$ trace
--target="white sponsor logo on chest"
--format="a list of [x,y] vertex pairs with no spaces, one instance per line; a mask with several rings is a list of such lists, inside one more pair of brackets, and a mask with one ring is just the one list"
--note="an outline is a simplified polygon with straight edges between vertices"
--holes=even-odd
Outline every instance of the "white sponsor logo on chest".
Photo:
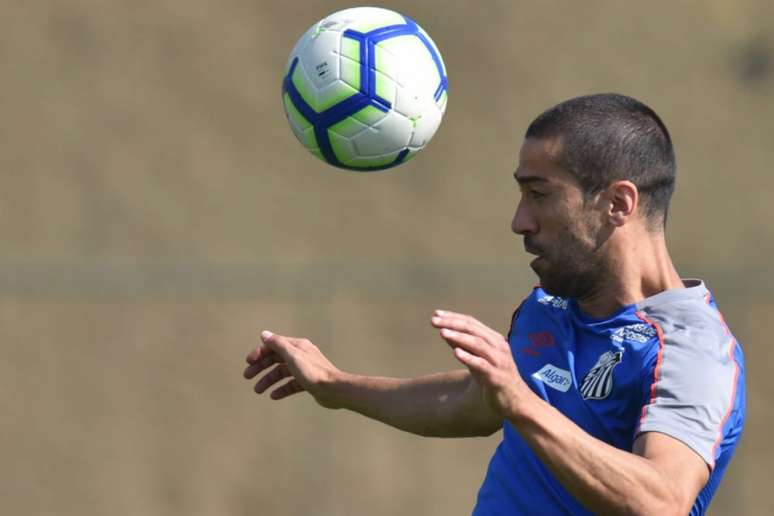
[[545,364],[540,370],[532,374],[533,378],[538,380],[553,388],[562,392],[566,392],[572,384],[571,375],[569,371],[557,367],[551,364]]
[[640,343],[645,343],[656,335],[656,330],[649,325],[640,323],[625,326],[614,331],[611,335],[611,340],[616,343],[623,343],[624,339]]

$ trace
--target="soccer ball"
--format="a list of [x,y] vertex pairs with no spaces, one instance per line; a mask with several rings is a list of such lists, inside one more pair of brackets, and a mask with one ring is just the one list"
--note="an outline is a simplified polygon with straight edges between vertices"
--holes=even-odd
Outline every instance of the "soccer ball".
[[447,75],[440,53],[428,34],[409,18],[387,9],[368,7],[357,7],[336,12],[313,25],[299,40],[290,55],[282,87],[284,109],[293,132],[304,147],[319,158],[334,166],[359,171],[383,170],[405,162],[426,146],[439,126],[447,104]]

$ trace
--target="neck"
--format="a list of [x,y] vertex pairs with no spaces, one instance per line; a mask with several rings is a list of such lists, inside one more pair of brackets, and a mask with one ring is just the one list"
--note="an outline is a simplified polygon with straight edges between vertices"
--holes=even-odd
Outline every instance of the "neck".
[[684,287],[683,283],[673,264],[668,252],[663,232],[653,233],[643,229],[639,231],[630,230],[627,234],[620,234],[608,241],[603,251],[606,253],[605,268],[608,272],[600,283],[600,287],[577,300],[581,311],[593,317],[602,317],[612,314],[623,306],[633,304],[665,290]]

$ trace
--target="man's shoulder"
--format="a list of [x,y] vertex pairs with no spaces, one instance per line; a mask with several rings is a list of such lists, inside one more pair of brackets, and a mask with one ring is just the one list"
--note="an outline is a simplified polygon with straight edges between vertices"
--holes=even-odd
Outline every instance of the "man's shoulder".
[[522,302],[514,315],[518,315],[522,310],[539,310],[546,309],[559,312],[566,311],[568,307],[569,299],[562,297],[549,294],[543,290],[540,286],[535,286],[528,296]]
[[699,355],[707,357],[711,356],[724,359],[728,357],[729,343],[736,340],[714,302],[712,294],[700,283],[694,287],[666,292],[658,300],[647,300],[637,306],[641,318],[657,329],[664,346],[677,346],[685,353],[689,353],[695,357]]
[[711,466],[725,450],[732,450],[744,424],[744,360],[741,348],[719,312],[711,294],[705,289],[695,287],[670,293],[654,302],[647,301],[639,307],[641,315],[658,330],[660,344],[658,354],[651,365],[650,399],[644,408],[637,433],[656,431],[669,435],[683,442],[693,449]]

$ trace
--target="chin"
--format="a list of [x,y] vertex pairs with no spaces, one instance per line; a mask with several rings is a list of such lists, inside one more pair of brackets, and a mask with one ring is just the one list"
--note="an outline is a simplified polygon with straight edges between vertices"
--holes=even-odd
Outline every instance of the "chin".
[[551,284],[552,283],[547,283],[541,280],[540,285],[543,291],[544,291],[548,294],[553,296],[566,298],[571,296],[569,293],[562,289]]
[[535,263],[531,263],[530,267],[538,278],[540,288],[549,294],[554,295],[558,295],[553,292],[555,285],[553,281],[551,281],[550,276],[546,274],[546,270],[537,267]]
[[535,270],[540,282],[540,286],[547,294],[564,298],[573,297],[576,292],[574,288],[575,284],[575,277],[571,275],[565,274],[555,275],[549,274],[544,269],[541,273]]
[[550,279],[546,279],[545,275],[537,274],[539,280],[540,288],[548,294],[553,296],[566,297],[561,288],[555,282]]

